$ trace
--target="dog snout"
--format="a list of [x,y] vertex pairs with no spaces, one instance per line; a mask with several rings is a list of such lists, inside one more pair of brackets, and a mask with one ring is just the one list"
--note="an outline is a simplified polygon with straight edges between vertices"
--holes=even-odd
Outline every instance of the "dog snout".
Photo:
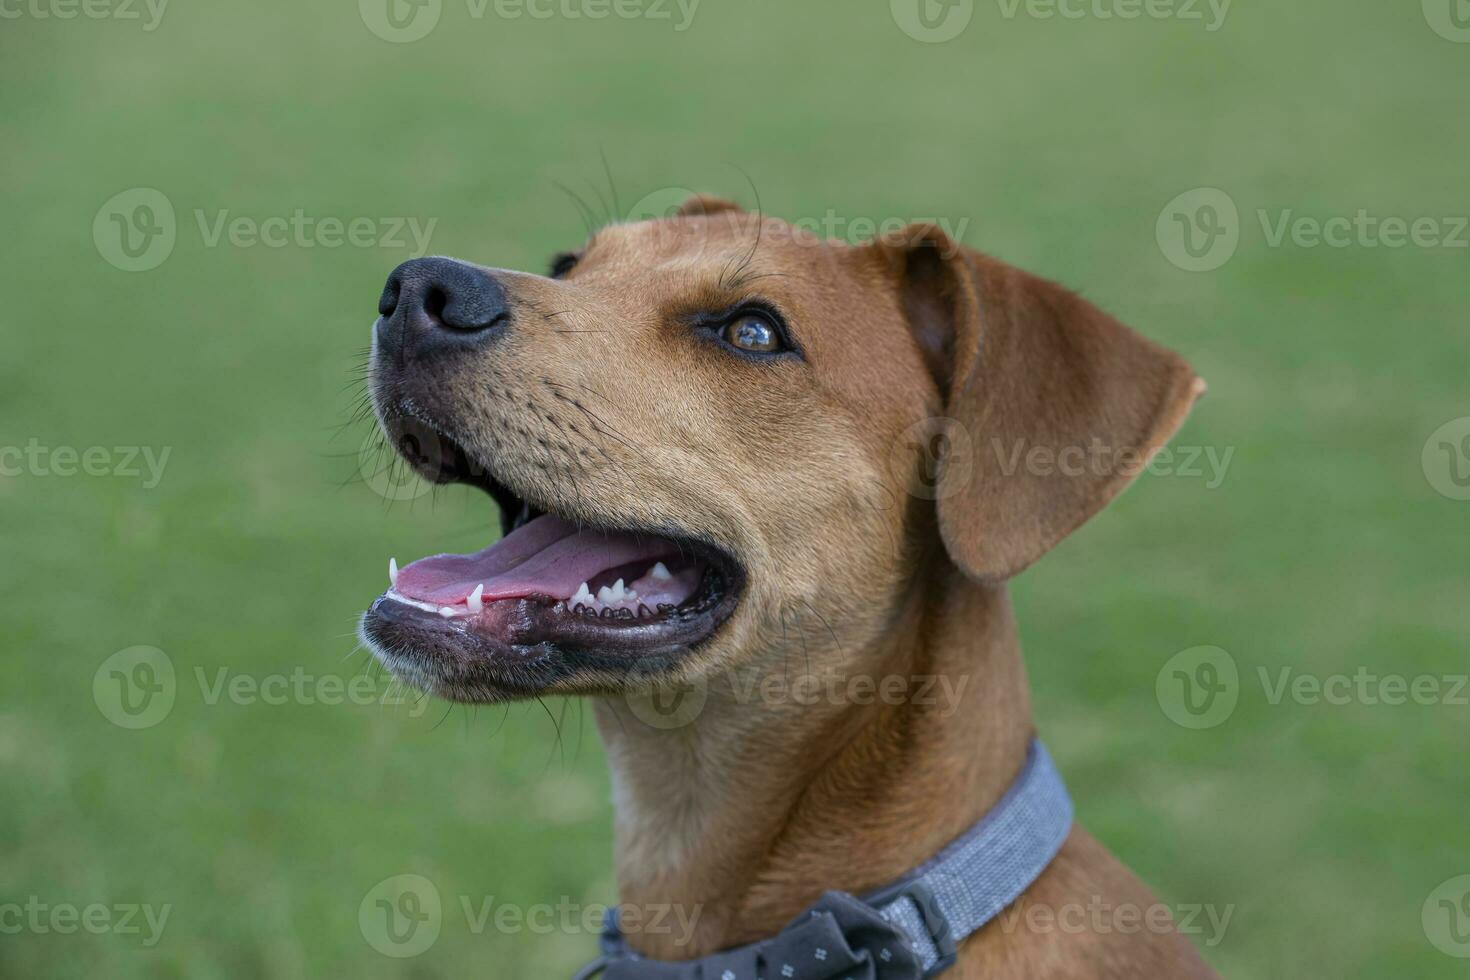
[[404,261],[389,275],[379,301],[379,341],[385,345],[422,352],[436,346],[448,345],[459,347],[468,342],[488,341],[511,317],[510,305],[505,290],[491,271],[463,262],[441,256]]

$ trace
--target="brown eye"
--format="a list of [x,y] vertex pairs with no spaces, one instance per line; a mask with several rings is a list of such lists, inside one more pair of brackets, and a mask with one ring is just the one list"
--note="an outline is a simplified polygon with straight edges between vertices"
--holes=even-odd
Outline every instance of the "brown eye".
[[726,342],[739,349],[755,353],[774,353],[785,349],[776,327],[763,317],[753,314],[743,314],[730,322],[723,328],[722,335]]

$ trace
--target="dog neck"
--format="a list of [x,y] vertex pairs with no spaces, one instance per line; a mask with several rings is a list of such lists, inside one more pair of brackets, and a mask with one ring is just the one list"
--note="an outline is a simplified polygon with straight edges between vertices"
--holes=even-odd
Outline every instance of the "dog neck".
[[[649,726],[621,699],[602,699],[595,710],[613,775],[620,902],[637,913],[642,925],[625,929],[634,950],[660,959],[687,959],[773,935],[828,889],[860,893],[896,880],[965,830],[1001,797],[1022,766],[1032,732],[1029,695],[1008,593],[944,574],[920,588],[869,650],[843,650],[840,683],[799,692],[799,684],[787,682],[782,664],[752,679],[729,675],[709,681],[707,701],[691,724],[667,728]],[[789,666],[803,664],[804,652],[793,639],[793,649],[780,652]]]

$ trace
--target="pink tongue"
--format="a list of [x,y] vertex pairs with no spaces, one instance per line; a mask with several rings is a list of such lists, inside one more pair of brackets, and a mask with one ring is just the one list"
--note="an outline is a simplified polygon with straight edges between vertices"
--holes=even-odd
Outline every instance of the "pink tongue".
[[573,597],[582,583],[590,581],[602,572],[636,563],[652,563],[679,555],[677,543],[651,536],[583,530],[557,517],[546,514],[527,523],[488,548],[469,555],[443,554],[418,560],[401,569],[394,589],[402,595],[420,601],[452,606],[464,602],[477,585],[484,585],[483,599],[487,601],[537,595],[565,599]]

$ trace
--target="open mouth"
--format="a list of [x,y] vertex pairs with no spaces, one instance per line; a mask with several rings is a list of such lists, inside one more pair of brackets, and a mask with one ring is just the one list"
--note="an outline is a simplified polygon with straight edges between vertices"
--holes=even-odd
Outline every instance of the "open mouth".
[[[484,489],[501,506],[503,537],[485,549],[467,554],[439,554],[389,568],[390,587],[364,615],[363,632],[381,659],[402,678],[427,691],[457,700],[486,701],[562,689],[612,690],[625,685],[631,672],[645,677],[671,668],[692,648],[709,639],[734,610],[743,576],[737,563],[722,550],[678,533],[651,528],[588,525],[546,510],[514,493],[475,462],[456,441],[411,420],[398,420],[398,446],[409,463],[434,482],[466,482]],[[419,450],[430,443],[437,451],[426,455]]]

